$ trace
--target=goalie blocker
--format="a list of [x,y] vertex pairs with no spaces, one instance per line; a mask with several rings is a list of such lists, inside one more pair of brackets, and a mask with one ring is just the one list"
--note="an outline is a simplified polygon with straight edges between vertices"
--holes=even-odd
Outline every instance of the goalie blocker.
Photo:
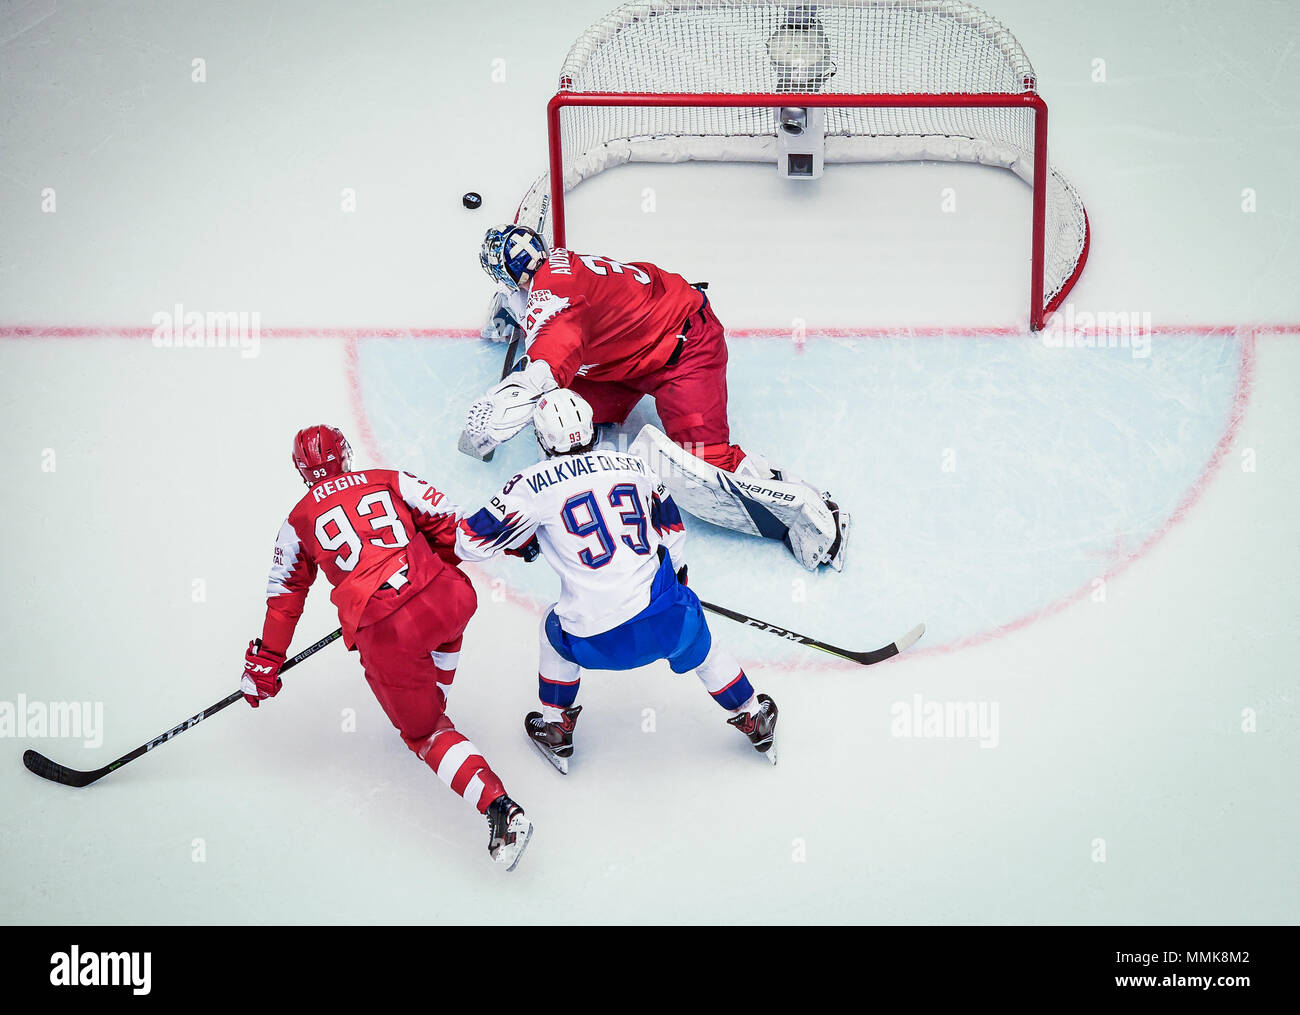
[[465,427],[458,442],[458,450],[472,457],[486,461],[499,445],[511,439],[530,424],[538,401],[542,395],[558,386],[546,362],[531,362],[525,356],[516,368],[469,408]]

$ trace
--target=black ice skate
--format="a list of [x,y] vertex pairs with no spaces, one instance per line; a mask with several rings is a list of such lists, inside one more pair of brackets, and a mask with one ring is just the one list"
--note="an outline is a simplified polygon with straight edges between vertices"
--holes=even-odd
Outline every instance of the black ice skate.
[[490,834],[488,849],[492,860],[505,865],[508,872],[515,869],[532,835],[533,826],[521,807],[503,793],[489,804],[486,815],[489,824]]
[[558,723],[548,723],[540,712],[529,712],[525,718],[525,731],[538,751],[560,772],[567,775],[568,769],[568,759],[573,755],[573,733],[582,706],[576,706],[562,710],[562,721]]
[[777,762],[777,754],[775,742],[775,728],[778,716],[777,706],[770,696],[763,694],[758,694],[759,709],[754,713],[742,713],[726,721],[734,726],[747,736],[757,751],[765,756],[774,766]]

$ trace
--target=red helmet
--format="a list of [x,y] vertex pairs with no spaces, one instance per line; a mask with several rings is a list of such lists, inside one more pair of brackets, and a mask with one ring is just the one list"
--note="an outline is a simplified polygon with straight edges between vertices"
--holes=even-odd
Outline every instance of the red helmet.
[[292,461],[309,487],[351,469],[351,449],[347,440],[338,428],[321,424],[304,428],[296,434],[293,442]]

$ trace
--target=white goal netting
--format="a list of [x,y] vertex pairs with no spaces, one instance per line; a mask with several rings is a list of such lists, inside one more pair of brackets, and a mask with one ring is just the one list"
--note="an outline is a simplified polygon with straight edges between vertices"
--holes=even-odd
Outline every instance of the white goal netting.
[[[835,0],[814,4],[785,4],[752,0],[654,0],[622,6],[586,31],[571,48],[560,74],[560,94],[614,93],[628,97],[629,105],[603,106],[566,105],[558,110],[564,193],[603,170],[632,161],[660,162],[705,161],[777,162],[779,101],[761,107],[635,104],[636,95],[796,94],[899,97],[900,104],[880,107],[828,106],[825,116],[825,163],[848,163],[934,160],[977,163],[1009,169],[1034,186],[1035,112],[1031,105],[954,108],[910,104],[917,96],[980,94],[1019,96],[1036,94],[1035,71],[1018,43],[1004,25],[960,0]],[[1078,193],[1058,172],[1049,169],[1045,193],[1043,303],[1050,309],[1065,295],[1086,255],[1088,221]],[[525,196],[517,218],[553,238],[549,174],[542,175]]]

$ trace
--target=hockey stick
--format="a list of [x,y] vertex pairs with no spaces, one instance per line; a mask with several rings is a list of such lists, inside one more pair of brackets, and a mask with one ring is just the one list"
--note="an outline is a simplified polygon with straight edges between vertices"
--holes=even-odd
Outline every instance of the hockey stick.
[[[513,333],[508,345],[501,374],[501,380],[505,379],[513,369],[516,353],[523,334],[523,329],[516,326],[512,329]],[[482,461],[490,463],[495,453],[495,448],[482,457]]]
[[[59,783],[76,787],[86,786],[165,743],[242,698],[242,691],[235,691],[215,704],[193,716],[170,730],[105,766],[90,772],[71,769],[52,761],[38,752],[28,749],[23,756],[23,762],[27,769],[42,778]],[[297,654],[283,664],[281,672],[287,671],[342,636],[342,630],[338,629]]]
[[773,634],[786,640],[796,642],[863,665],[870,665],[891,658],[913,645],[925,632],[925,624],[919,624],[902,637],[879,649],[857,652],[831,645],[748,616],[701,600],[701,605],[704,609],[742,624]]
[[504,380],[509,374],[513,368],[516,354],[519,344],[524,334],[523,329],[516,326],[512,329],[513,333],[506,352],[504,363],[501,375],[501,380]]

